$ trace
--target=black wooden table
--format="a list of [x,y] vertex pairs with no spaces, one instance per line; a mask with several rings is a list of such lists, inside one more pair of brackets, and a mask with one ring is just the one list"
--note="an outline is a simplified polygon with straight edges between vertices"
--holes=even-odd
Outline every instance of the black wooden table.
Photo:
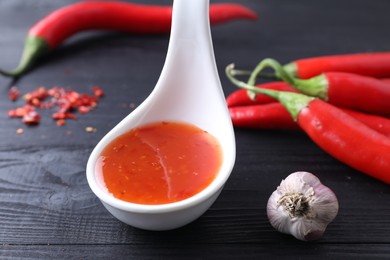
[[[92,149],[107,132],[146,98],[157,81],[165,58],[169,36],[140,36],[108,32],[88,32],[73,37],[16,82],[0,76],[0,259],[26,258],[31,259],[135,259],[232,258],[260,259],[267,257],[306,259],[385,259],[390,257],[390,191],[388,186],[348,167],[323,152],[302,132],[236,129],[237,159],[232,175],[216,203],[199,219],[185,227],[167,232],[153,232],[136,229],[119,222],[108,213],[89,188],[85,175],[86,162]],[[213,27],[212,31],[216,58],[223,87],[226,95],[237,89],[225,78],[224,67],[234,61],[241,69],[252,69],[262,58],[273,57],[284,63],[298,58],[321,55],[389,50],[390,42],[390,2],[385,0],[368,1],[362,0],[293,1],[287,0],[242,1],[234,0],[255,10],[261,16],[258,22],[239,21]],[[315,242],[302,242],[273,230],[266,217],[266,204],[270,195],[283,178],[298,169],[314,173],[338,195],[340,206],[339,214],[322,239]],[[15,84],[23,94],[40,86],[61,86],[88,93],[95,84],[105,90],[105,95],[95,110],[59,127],[50,117],[51,111],[42,111],[42,122],[36,127],[27,127],[18,120],[8,118],[7,111],[23,103],[22,98],[13,104],[7,97],[8,88]],[[13,68],[18,63],[27,29],[52,10],[76,1],[24,0],[1,0],[0,5],[0,68]],[[133,2],[169,5],[170,1],[149,1]],[[87,132],[85,127],[94,127],[96,132]],[[23,134],[15,133],[20,127],[24,130]]]

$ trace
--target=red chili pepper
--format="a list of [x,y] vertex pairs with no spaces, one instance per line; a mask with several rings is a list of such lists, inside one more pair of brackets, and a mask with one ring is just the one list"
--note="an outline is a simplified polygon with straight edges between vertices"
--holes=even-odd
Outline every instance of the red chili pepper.
[[390,84],[390,78],[381,78],[382,81],[387,83]]
[[346,72],[375,77],[390,77],[390,52],[379,52],[377,53],[361,53],[353,54],[335,55],[300,59],[285,65],[284,68],[288,71],[290,75],[303,79],[307,79],[321,74],[325,72]]
[[295,86],[297,90],[303,93],[318,97],[334,105],[379,115],[390,116],[390,88],[389,84],[381,80],[371,77],[348,73],[336,72],[328,72],[307,80],[295,80]]
[[[250,128],[265,129],[288,130],[296,130],[300,128],[282,104],[274,102],[276,103],[234,107],[229,108],[230,115],[234,126],[237,127]],[[390,119],[384,117],[373,115],[363,113],[347,109],[339,109],[376,131],[390,138]]]
[[[256,95],[255,99],[253,100],[249,97],[247,91],[244,89],[239,89],[227,96],[226,101],[228,107],[242,106],[260,104],[264,104],[278,101],[273,98],[262,94]],[[257,85],[256,87],[268,89],[278,90],[282,91],[297,92],[297,90],[296,90],[288,84],[282,81],[278,82],[273,82],[261,84]]]
[[230,80],[238,86],[257,93],[266,94],[279,100],[288,111],[301,128],[315,143],[325,151],[337,159],[355,169],[367,174],[384,182],[390,185],[390,138],[387,137],[373,130],[364,124],[350,116],[335,106],[332,105],[319,99],[296,93],[277,91],[257,88],[239,81],[232,76],[231,72],[233,65],[226,67],[226,73]]
[[390,116],[390,84],[376,78],[349,73],[339,72],[327,72],[315,77],[306,80],[298,79],[289,76],[275,60],[269,59],[264,59],[251,76],[250,83],[262,69],[267,66],[274,68],[277,74],[301,93],[315,97],[318,97],[334,105],[359,111],[386,116]]
[[296,130],[300,127],[292,120],[291,116],[285,108],[279,103],[273,102],[274,103],[252,105],[248,106],[244,106],[230,107],[229,110],[233,125],[236,127],[251,128],[264,129],[287,130]]
[[[144,5],[121,2],[86,1],[77,3],[58,9],[44,18],[31,28],[27,34],[24,51],[19,66],[13,71],[6,71],[0,70],[0,74],[17,77],[24,73],[37,59],[54,49],[71,36],[79,32],[92,29],[107,30],[112,30],[131,33],[144,34],[160,34],[170,32],[172,10],[172,6]],[[257,16],[253,11],[239,4],[211,4],[209,9],[210,13],[210,22],[212,25],[240,19],[256,20]]]
[[367,114],[347,109],[342,109],[344,112],[358,120],[366,125],[372,129],[390,138],[390,119],[383,117],[375,115]]
[[318,145],[325,151],[337,159],[354,168],[386,183],[390,185],[390,138],[378,133],[362,123],[338,109],[338,108],[318,99],[309,102],[305,109],[301,109],[297,119],[298,123],[317,145]]

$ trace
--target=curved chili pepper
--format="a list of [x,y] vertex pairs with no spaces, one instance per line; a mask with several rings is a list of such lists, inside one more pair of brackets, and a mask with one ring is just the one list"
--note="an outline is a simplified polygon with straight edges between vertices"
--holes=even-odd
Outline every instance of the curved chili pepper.
[[[263,66],[269,66],[275,68],[279,75],[284,75],[281,78],[291,85],[301,93],[315,97],[318,97],[332,104],[337,106],[374,114],[386,116],[390,116],[390,89],[389,84],[381,80],[371,77],[349,73],[339,72],[326,72],[318,76],[308,79],[303,80],[294,78],[289,76],[275,60],[269,59],[262,60]],[[253,72],[249,81],[252,82],[256,79],[255,74],[259,72],[258,70]]]
[[[172,11],[172,6],[143,5],[121,2],[86,1],[73,4],[59,9],[53,12],[41,20],[29,30],[25,41],[25,45],[21,60],[18,67],[13,71],[8,71],[0,70],[0,74],[16,77],[22,74],[39,58],[57,47],[64,41],[71,36],[79,32],[92,29],[109,30],[141,34],[161,34],[170,32]],[[210,23],[213,25],[239,19],[256,20],[257,16],[253,11],[239,4],[211,4],[209,9],[210,15]]]
[[343,112],[338,108],[316,98],[308,104],[306,109],[301,109],[296,121],[318,146],[337,159],[354,168],[386,183],[390,185],[390,139],[384,135],[380,134]]
[[390,138],[390,119],[383,117],[375,115],[362,113],[360,112],[347,109],[340,109],[342,110],[349,115],[353,117],[369,127],[370,128]]
[[303,79],[307,79],[321,74],[325,72],[345,72],[374,77],[386,77],[390,76],[390,52],[378,52],[376,53],[363,53],[349,54],[325,56],[308,58],[295,60],[294,62],[284,65],[284,69],[292,76]]
[[[255,99],[252,100],[248,95],[247,91],[244,89],[238,89],[227,96],[226,101],[228,107],[241,106],[260,104],[264,104],[278,101],[273,98],[265,95],[260,94],[255,96]],[[268,89],[278,90],[282,91],[297,92],[297,90],[292,87],[288,84],[282,81],[278,81],[280,82],[271,82],[257,85],[256,87]]]
[[252,105],[248,106],[244,106],[230,107],[229,110],[233,125],[236,127],[251,128],[263,129],[286,130],[296,130],[300,127],[292,120],[291,116],[285,108],[281,104],[277,102],[272,102],[274,103]]
[[[236,127],[264,129],[287,130],[296,130],[300,128],[285,108],[284,106],[276,102],[271,103],[246,106],[230,107],[229,110],[233,125]],[[390,138],[390,119],[383,117],[363,113],[347,109],[338,108],[342,111],[366,125],[370,128]]]
[[[390,185],[390,138],[387,137],[373,130],[364,124],[350,116],[335,106],[332,105],[319,99],[296,93],[277,91],[266,89],[260,89],[253,86],[237,80],[232,76],[231,71],[234,65],[229,65],[226,69],[226,74],[231,81],[238,86],[254,92],[268,95],[277,99],[288,110],[292,117],[306,134],[320,147],[325,151],[337,159],[355,169],[384,182]],[[260,67],[267,66],[261,62]]]

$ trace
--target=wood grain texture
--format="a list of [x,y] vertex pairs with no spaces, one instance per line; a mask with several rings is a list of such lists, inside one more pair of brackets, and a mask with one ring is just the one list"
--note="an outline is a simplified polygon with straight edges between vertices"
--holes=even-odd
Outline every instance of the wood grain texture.
[[[237,162],[230,178],[218,200],[201,218],[185,227],[167,232],[150,232],[136,229],[119,222],[109,214],[88,187],[85,175],[86,162],[94,146],[108,131],[145,99],[155,85],[163,64],[169,39],[168,35],[156,36],[142,36],[105,32],[89,32],[75,36],[40,62],[28,73],[17,81],[0,76],[0,259],[176,259],[191,258],[235,259],[239,258],[256,259],[273,256],[283,259],[387,259],[390,253],[390,190],[388,186],[348,167],[323,152],[303,133],[288,131],[268,131],[236,129],[237,151]],[[212,28],[215,53],[222,84],[226,95],[236,89],[224,76],[224,67],[234,61],[241,69],[251,69],[263,58],[272,57],[284,62],[303,57],[332,54],[389,50],[390,35],[388,31],[390,2],[385,0],[370,1],[360,0],[295,1],[283,0],[249,1],[233,1],[252,8],[261,15],[258,22],[239,21]],[[283,178],[296,170],[306,170],[314,173],[337,194],[340,204],[339,214],[320,241],[304,243],[277,232],[270,226],[265,213],[267,199]],[[34,127],[25,127],[19,120],[7,118],[7,110],[22,104],[22,99],[14,103],[7,99],[8,88],[16,84],[23,93],[39,86],[64,86],[83,92],[90,92],[93,85],[99,85],[106,93],[97,109],[59,128],[50,118],[50,111],[43,112],[41,125]],[[29,27],[49,12],[74,0],[61,1],[39,0],[30,1],[16,0],[0,1],[0,68],[11,68],[16,66],[22,49],[24,36]],[[168,0],[161,1],[150,0],[133,2],[171,4]],[[88,126],[97,127],[97,132],[89,133],[84,130]],[[25,129],[21,136],[14,132],[19,128]]]
[[364,248],[360,246],[344,244],[336,245],[326,245],[304,244],[296,245],[292,248],[285,245],[255,244],[243,244],[221,245],[216,244],[202,245],[182,245],[176,246],[172,245],[163,247],[157,246],[131,245],[108,245],[103,247],[99,245],[73,245],[72,248],[61,245],[49,245],[33,246],[3,246],[3,259],[11,258],[30,259],[52,259],[53,255],[60,259],[108,259],[117,256],[120,251],[120,256],[115,259],[239,259],[262,259],[268,257],[277,257],[277,259],[305,259],[310,260],[322,255],[324,259],[345,259],[346,253],[352,259],[387,259],[390,251],[387,245],[373,245],[367,244]]

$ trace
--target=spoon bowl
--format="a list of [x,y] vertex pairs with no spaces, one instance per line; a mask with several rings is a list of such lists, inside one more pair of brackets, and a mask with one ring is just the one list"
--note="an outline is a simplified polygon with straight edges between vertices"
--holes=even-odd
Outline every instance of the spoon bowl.
[[[111,214],[121,221],[132,226],[148,230],[167,230],[177,228],[187,224],[201,216],[212,204],[217,198],[229,176],[233,168],[236,154],[234,132],[217,71],[211,38],[209,19],[209,0],[175,0],[173,4],[172,25],[166,60],[159,79],[154,89],[147,99],[108,133],[100,141],[92,152],[88,161],[86,172],[89,185],[92,190]],[[184,200],[168,204],[154,205],[146,205],[127,202],[113,197],[104,187],[102,177],[97,175],[95,169],[98,158],[104,148],[117,137],[138,126],[161,121],[172,121],[192,124],[208,132],[218,140],[222,149],[222,164],[218,173],[210,185],[197,194]]]

